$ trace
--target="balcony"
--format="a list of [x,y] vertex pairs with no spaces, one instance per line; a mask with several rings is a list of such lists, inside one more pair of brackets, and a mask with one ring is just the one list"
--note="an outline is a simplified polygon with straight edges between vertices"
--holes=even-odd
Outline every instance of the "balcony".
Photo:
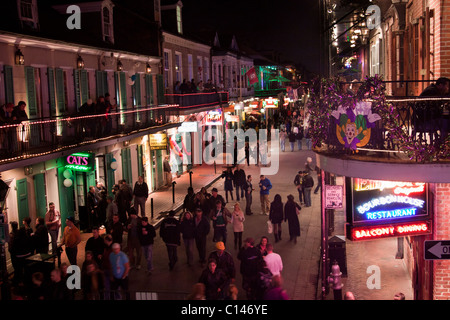
[[280,93],[286,94],[286,88],[278,88],[276,89],[271,89],[259,90],[255,90],[254,93],[255,97],[262,98],[275,97]]
[[205,92],[199,93],[177,94],[165,94],[165,99],[166,103],[170,104],[174,104],[178,105],[180,109],[185,110],[194,110],[198,109],[209,108],[217,106],[218,107],[224,104],[228,104],[229,96],[228,92],[222,91],[224,92]]
[[14,162],[33,158],[84,146],[106,141],[114,138],[120,139],[145,132],[152,130],[156,131],[178,123],[179,109],[174,105],[153,107],[142,107],[138,109],[118,111],[107,114],[96,114],[86,115],[78,114],[70,116],[32,120],[19,123],[0,126],[0,142],[1,146],[0,153],[0,165],[4,169]]
[[[352,109],[341,107],[346,103],[342,96],[335,99],[325,95],[311,105],[310,134],[320,163],[323,169],[340,175],[362,177],[369,179],[407,181],[446,182],[450,181],[450,138],[449,134],[450,116],[450,98],[432,97],[417,97],[405,98],[385,97],[385,100],[367,99],[357,102]],[[323,107],[316,110],[313,105]],[[327,111],[325,105],[332,105]]]

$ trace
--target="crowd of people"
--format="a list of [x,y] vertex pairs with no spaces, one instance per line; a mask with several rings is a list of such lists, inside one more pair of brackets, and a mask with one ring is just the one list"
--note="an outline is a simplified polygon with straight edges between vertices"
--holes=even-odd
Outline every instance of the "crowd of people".
[[194,78],[189,81],[185,79],[184,78],[182,82],[178,81],[175,82],[174,87],[174,93],[177,94],[195,93],[208,92],[213,92],[217,90],[215,85],[213,84],[211,79],[209,79],[205,84],[201,79],[199,82],[195,83]]

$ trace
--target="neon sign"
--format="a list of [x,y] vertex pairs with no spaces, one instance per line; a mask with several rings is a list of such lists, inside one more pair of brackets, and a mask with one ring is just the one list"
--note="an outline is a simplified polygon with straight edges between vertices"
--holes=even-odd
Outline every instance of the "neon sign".
[[355,178],[354,181],[354,191],[361,191],[378,190],[382,191],[385,189],[393,189],[393,193],[398,195],[399,194],[407,195],[408,197],[412,193],[421,193],[425,191],[425,183],[400,182],[391,181],[369,180],[365,179]]
[[222,112],[220,109],[216,109],[208,112],[205,118],[205,125],[221,125],[222,123]]
[[366,215],[369,220],[386,219],[398,218],[411,216],[415,216],[416,214],[416,208],[404,208],[406,209],[401,209],[385,211],[368,212]]
[[352,240],[366,240],[390,237],[410,235],[416,235],[427,234],[431,233],[431,225],[426,221],[422,221],[418,222],[406,223],[394,225],[376,226],[354,227],[351,229]]
[[394,203],[408,204],[417,207],[423,208],[425,201],[423,200],[413,198],[409,197],[393,195],[388,195],[390,196],[376,198],[369,201],[357,207],[356,208],[359,214],[363,214],[368,211],[378,206],[388,205]]
[[69,155],[64,158],[64,166],[66,169],[70,169],[76,171],[85,172],[89,172],[94,170],[94,155],[91,153],[76,153]]

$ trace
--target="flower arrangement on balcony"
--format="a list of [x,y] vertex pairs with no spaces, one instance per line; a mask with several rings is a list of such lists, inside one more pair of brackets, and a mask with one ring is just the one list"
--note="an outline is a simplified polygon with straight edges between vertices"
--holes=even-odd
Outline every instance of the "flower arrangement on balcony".
[[358,148],[364,146],[370,138],[370,131],[376,121],[380,120],[386,133],[386,137],[390,139],[397,147],[399,152],[404,152],[411,160],[415,159],[419,162],[425,162],[438,161],[444,159],[450,159],[450,141],[449,137],[439,143],[429,144],[419,139],[415,139],[401,123],[399,114],[394,105],[386,100],[384,82],[380,76],[366,77],[365,81],[361,84],[357,92],[353,93],[340,83],[338,78],[315,80],[310,89],[310,99],[307,106],[310,113],[309,124],[309,131],[314,148],[321,148],[329,139],[329,133],[330,117],[334,117],[336,125],[336,135],[339,142],[348,150],[352,152],[358,152]]

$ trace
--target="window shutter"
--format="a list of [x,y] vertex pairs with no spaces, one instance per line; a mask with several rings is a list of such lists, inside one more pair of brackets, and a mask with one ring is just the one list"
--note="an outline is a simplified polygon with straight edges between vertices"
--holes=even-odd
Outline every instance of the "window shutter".
[[48,68],[47,71],[48,83],[49,97],[49,101],[51,117],[56,115],[56,105],[55,88],[55,84],[54,69],[52,68]]
[[137,73],[136,76],[134,85],[135,87],[135,100],[136,106],[140,107],[142,105],[141,100],[141,91],[140,78],[140,74]]
[[148,74],[146,74],[145,77],[146,99],[146,102],[147,106],[153,105],[153,90],[152,75]]
[[74,80],[74,84],[75,96],[76,106],[77,110],[79,110],[81,106],[81,100],[80,81],[80,70],[74,69],[73,72]]
[[122,101],[122,105],[123,109],[126,109],[127,105],[127,100],[126,81],[126,77],[125,72],[119,72],[120,84],[120,96]]
[[96,73],[96,90],[97,98],[104,95],[103,92],[103,76],[102,71],[97,70]]
[[64,71],[61,69],[57,68],[56,71],[56,78],[55,76],[56,82],[56,96],[58,108],[60,114],[65,112],[66,110],[65,92],[64,75]]
[[86,103],[89,98],[89,91],[88,78],[88,74],[87,70],[81,70],[80,75],[80,79],[81,99],[81,105],[84,105],[82,104]]
[[32,117],[36,117],[38,114],[37,105],[36,92],[35,83],[34,72],[34,68],[32,67],[26,66],[24,70],[25,70],[26,89],[27,93],[28,103],[29,116]]
[[14,103],[14,97],[13,78],[13,73],[12,66],[6,65],[4,65],[4,70],[5,90],[5,102],[8,103]]

